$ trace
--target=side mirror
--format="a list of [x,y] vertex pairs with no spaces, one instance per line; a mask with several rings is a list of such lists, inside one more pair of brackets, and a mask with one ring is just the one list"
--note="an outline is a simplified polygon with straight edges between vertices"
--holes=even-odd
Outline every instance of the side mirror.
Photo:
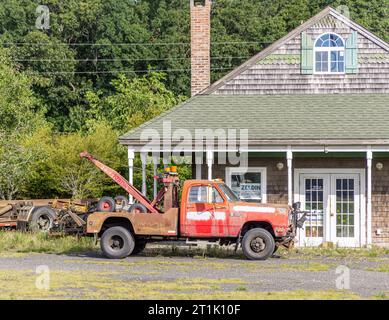
[[296,211],[300,210],[301,204],[301,202],[296,202],[292,204],[292,208]]

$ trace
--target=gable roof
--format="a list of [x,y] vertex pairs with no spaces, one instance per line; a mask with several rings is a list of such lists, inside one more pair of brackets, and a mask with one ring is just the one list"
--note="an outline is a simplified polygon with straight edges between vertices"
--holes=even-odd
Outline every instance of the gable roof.
[[217,90],[229,81],[245,71],[257,63],[257,61],[267,56],[276,50],[284,44],[298,35],[328,15],[332,16],[345,24],[388,52],[389,52],[389,44],[382,40],[358,24],[349,19],[331,7],[328,7],[323,10],[289,33],[266,48],[220,79],[212,84],[201,92],[198,94],[211,94]]
[[[348,144],[389,144],[389,94],[295,94],[291,95],[198,95],[123,135],[118,140],[123,144],[134,145],[143,145],[149,141],[141,141],[142,132],[150,130],[157,131],[162,138],[164,121],[171,121],[171,132],[180,129],[187,129],[194,138],[197,129],[236,129],[238,136],[241,129],[248,129],[249,144],[278,144],[293,143],[314,144],[338,143],[342,141]],[[173,146],[176,141],[172,141]]]

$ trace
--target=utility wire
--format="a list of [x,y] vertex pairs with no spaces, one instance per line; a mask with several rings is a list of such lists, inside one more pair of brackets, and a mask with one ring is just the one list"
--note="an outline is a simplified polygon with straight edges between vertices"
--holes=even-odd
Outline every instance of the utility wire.
[[[150,58],[128,59],[121,58],[113,59],[98,59],[100,58],[94,59],[14,59],[14,61],[21,62],[93,62],[91,63],[100,62],[112,62],[135,61],[154,61],[185,60],[190,60],[192,57],[173,57],[169,58]],[[210,57],[211,60],[234,59],[246,59],[251,58],[246,56],[222,56],[220,57]]]
[[[45,74],[49,75],[66,74],[104,74],[125,73],[140,73],[161,72],[189,72],[192,70],[190,69],[151,69],[147,70],[123,70],[101,71],[73,71],[75,72],[67,71],[56,71],[52,72],[48,71],[34,72],[36,71],[29,72],[31,71],[25,71],[26,74],[34,75]],[[232,66],[228,68],[219,67],[221,68],[212,68],[210,69],[214,71],[219,70],[232,70],[233,68]]]
[[[0,44],[9,46],[14,45],[18,45],[41,46],[162,46],[185,45],[189,46],[192,43],[182,42],[177,42],[167,43],[163,42],[151,43],[112,43],[108,44],[90,43],[47,43],[49,42],[42,43],[36,42],[38,43],[16,42],[5,42]],[[228,41],[226,42],[211,42],[211,45],[240,44],[270,44],[274,42],[250,41]]]

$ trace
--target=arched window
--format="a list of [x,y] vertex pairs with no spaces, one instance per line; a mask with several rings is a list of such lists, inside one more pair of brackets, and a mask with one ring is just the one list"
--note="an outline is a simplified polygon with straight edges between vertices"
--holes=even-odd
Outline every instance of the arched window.
[[345,69],[344,57],[345,55],[345,46],[344,41],[339,35],[332,33],[327,33],[322,35],[316,40],[314,48],[314,64],[316,73],[344,73]]

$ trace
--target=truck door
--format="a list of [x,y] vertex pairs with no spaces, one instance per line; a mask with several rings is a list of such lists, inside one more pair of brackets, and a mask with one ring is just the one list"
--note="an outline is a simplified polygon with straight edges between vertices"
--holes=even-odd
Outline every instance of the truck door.
[[226,202],[217,189],[211,185],[192,185],[190,188],[186,205],[186,224],[185,226],[186,234],[191,237],[223,237],[227,235],[226,212],[227,205]]

